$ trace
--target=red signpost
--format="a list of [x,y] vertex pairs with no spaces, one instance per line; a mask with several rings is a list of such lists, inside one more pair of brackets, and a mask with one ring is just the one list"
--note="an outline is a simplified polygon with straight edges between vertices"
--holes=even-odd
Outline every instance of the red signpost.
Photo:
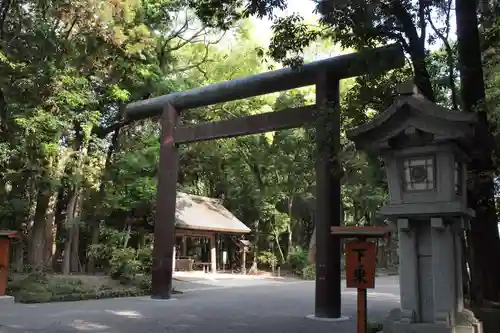
[[6,289],[8,276],[9,254],[9,250],[12,238],[18,237],[18,233],[15,231],[0,231],[0,296],[5,296]]
[[331,227],[331,234],[341,238],[348,238],[353,239],[345,244],[345,262],[346,282],[347,288],[357,288],[357,333],[367,333],[367,289],[371,289],[375,287],[376,257],[377,251],[376,244],[366,240],[370,238],[384,238],[390,235],[391,229],[387,227],[380,227],[373,226],[369,227]]

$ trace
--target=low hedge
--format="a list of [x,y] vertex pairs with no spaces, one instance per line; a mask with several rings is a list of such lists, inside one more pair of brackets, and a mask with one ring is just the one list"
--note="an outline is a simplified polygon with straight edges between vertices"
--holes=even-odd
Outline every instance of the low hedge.
[[38,292],[31,290],[10,294],[15,297],[16,302],[29,304],[36,303],[61,302],[70,301],[75,301],[110,298],[126,297],[143,296],[148,294],[148,292],[137,288],[128,288],[120,290],[105,290],[81,292],[62,293],[57,291],[42,291]]
[[[33,273],[26,276],[9,281],[7,290],[7,294],[14,296],[16,302],[23,303],[40,303],[55,302],[74,301],[98,299],[126,297],[144,296],[150,294],[150,285],[148,279],[139,284],[111,286],[107,285],[103,285],[97,286],[85,284],[81,279],[70,277],[55,276],[50,277],[41,273]],[[174,290],[173,293],[180,293]]]

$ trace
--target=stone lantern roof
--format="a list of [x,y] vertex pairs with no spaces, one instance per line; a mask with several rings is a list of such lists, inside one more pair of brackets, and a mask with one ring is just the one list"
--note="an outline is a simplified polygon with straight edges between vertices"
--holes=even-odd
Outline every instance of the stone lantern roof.
[[367,151],[376,152],[383,152],[384,150],[454,141],[468,152],[477,119],[477,114],[450,110],[431,102],[425,97],[412,85],[400,88],[400,94],[392,105],[369,122],[352,129],[347,133],[348,138],[355,142],[357,148]]

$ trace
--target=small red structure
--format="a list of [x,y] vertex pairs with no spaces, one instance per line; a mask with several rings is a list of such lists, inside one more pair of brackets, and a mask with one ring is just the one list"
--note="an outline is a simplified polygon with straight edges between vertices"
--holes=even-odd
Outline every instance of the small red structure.
[[348,288],[357,288],[357,333],[367,333],[367,289],[371,289],[375,287],[376,255],[377,251],[375,243],[366,240],[370,238],[385,238],[391,235],[391,229],[388,227],[369,226],[371,227],[331,227],[331,234],[341,238],[348,238],[355,239],[345,243],[345,248],[346,266],[345,270],[346,274],[346,284]]
[[7,285],[8,272],[9,260],[9,249],[11,244],[11,240],[18,237],[18,232],[14,231],[10,231],[0,231],[0,296],[5,296],[6,289]]

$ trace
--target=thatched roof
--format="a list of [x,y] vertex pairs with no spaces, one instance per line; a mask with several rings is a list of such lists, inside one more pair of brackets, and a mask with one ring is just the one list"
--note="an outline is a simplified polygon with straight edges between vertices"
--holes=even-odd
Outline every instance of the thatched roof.
[[230,233],[249,233],[251,230],[223,206],[219,200],[211,198],[191,195],[181,192],[177,192],[176,215],[176,229],[211,231]]

